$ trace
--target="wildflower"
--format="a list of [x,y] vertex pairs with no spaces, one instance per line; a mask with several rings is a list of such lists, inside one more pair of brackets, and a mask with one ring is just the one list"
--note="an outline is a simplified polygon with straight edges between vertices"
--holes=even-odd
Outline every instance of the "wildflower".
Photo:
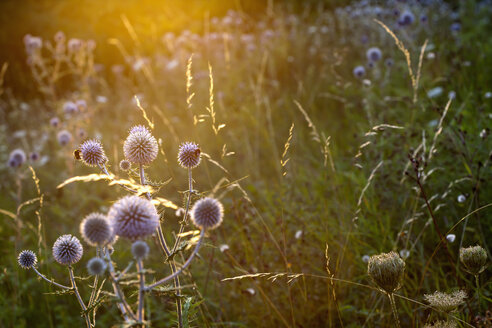
[[362,78],[365,74],[365,70],[364,66],[358,65],[360,66],[356,66],[353,70],[353,75],[357,78]]
[[199,200],[195,203],[191,211],[191,218],[193,222],[198,228],[203,229],[211,230],[217,228],[221,224],[223,217],[223,207],[221,203],[217,200],[213,198],[206,197]]
[[427,96],[430,98],[435,98],[441,95],[443,91],[443,88],[441,87],[435,87],[427,92]]
[[156,140],[147,129],[143,126],[134,126],[130,131],[129,135],[124,143],[124,152],[126,159],[133,163],[138,164],[146,165],[151,163],[157,156],[158,152],[158,145]]
[[450,91],[448,94],[448,99],[450,99],[454,100],[456,97],[456,92],[454,91]]
[[31,162],[35,162],[40,159],[39,153],[35,152],[31,152],[29,155],[29,158]]
[[125,160],[121,160],[119,164],[120,169],[124,171],[126,171],[130,169],[131,167],[131,163],[129,161]]
[[21,267],[25,269],[29,269],[36,265],[37,261],[37,257],[36,257],[35,253],[30,250],[23,250],[18,256],[18,263]]
[[66,130],[61,130],[63,131],[58,132],[57,137],[58,141],[61,146],[65,146],[72,140],[72,136],[70,132]]
[[27,158],[25,153],[22,149],[18,148],[16,149],[15,149],[10,153],[9,158],[8,165],[11,167],[18,167],[22,166],[25,162]]
[[148,256],[149,251],[149,247],[146,242],[138,240],[133,243],[131,249],[133,255],[136,260],[141,260]]
[[401,258],[405,260],[406,259],[410,256],[410,251],[406,249],[401,249],[399,253]]
[[488,257],[486,251],[482,247],[477,245],[478,246],[471,246],[467,248],[460,248],[460,260],[463,264],[468,272],[474,275],[478,275],[485,270]]
[[388,67],[392,67],[394,64],[394,60],[391,58],[387,58],[385,61],[385,65]]
[[398,23],[402,26],[410,25],[415,21],[415,17],[411,11],[405,10],[401,15]]
[[93,257],[95,258],[90,259],[87,264],[87,269],[90,275],[100,275],[104,274],[105,271],[107,266],[106,262],[102,259],[98,257]]
[[79,239],[69,234],[66,234],[59,237],[55,242],[52,249],[53,255],[56,261],[61,264],[67,265],[71,265],[77,263],[81,258],[83,254],[83,249],[82,245],[79,240]]
[[295,237],[296,239],[300,239],[302,237],[303,233],[303,232],[302,230],[298,230],[297,232],[296,230]]
[[450,27],[451,31],[453,32],[457,32],[461,30],[461,24],[457,22],[453,23],[452,23]]
[[124,237],[131,239],[135,239],[149,235],[153,233],[159,224],[159,217],[153,204],[148,200],[135,196],[127,196],[118,200],[111,208],[108,214],[108,218],[115,234]]
[[89,166],[96,166],[105,163],[107,160],[104,150],[100,142],[96,140],[88,140],[80,145],[80,149],[81,157],[84,163]]
[[376,47],[371,47],[373,48],[369,48],[366,53],[366,56],[369,62],[374,62],[379,61],[382,57],[382,53],[380,49]]
[[479,135],[479,136],[481,139],[485,139],[486,138],[488,134],[488,130],[486,129],[482,129],[482,130]]
[[485,98],[488,99],[492,98],[492,92],[486,92],[484,95]]
[[438,321],[432,324],[427,324],[423,327],[426,328],[456,328],[458,327],[456,322],[454,321]]
[[370,259],[370,256],[368,255],[363,255],[362,258],[362,262],[364,263],[368,263]]
[[398,254],[393,251],[389,253],[383,253],[379,255],[375,255],[370,258],[368,264],[368,274],[379,287],[388,293],[392,293],[400,288],[404,273],[405,263],[398,255]]
[[435,293],[431,294],[424,295],[424,299],[433,307],[441,311],[448,313],[456,310],[458,306],[463,305],[464,301],[467,296],[465,291],[459,290],[449,294],[437,291]]
[[50,119],[50,125],[56,128],[57,127],[59,126],[60,122],[59,118],[58,117],[54,117]]
[[453,243],[455,241],[456,237],[456,235],[454,234],[448,234],[446,237],[446,240],[447,238],[448,242]]
[[71,101],[66,101],[63,106],[63,110],[66,115],[70,115],[75,113],[78,112],[78,108],[76,104],[75,103]]
[[195,143],[191,142],[185,142],[180,146],[178,156],[178,162],[183,168],[187,168],[191,169],[197,167],[201,160],[201,151],[199,147]]
[[83,111],[87,109],[87,104],[85,100],[81,99],[77,100],[75,104],[78,109],[78,110]]
[[462,203],[466,201],[466,196],[461,194],[457,197],[457,201],[460,203]]
[[227,244],[223,244],[221,245],[220,245],[219,249],[222,253],[229,250],[229,246]]
[[100,246],[104,245],[111,240],[113,234],[112,229],[108,221],[104,215],[100,213],[91,213],[84,218],[80,225],[80,232],[83,238],[89,245],[94,246]]

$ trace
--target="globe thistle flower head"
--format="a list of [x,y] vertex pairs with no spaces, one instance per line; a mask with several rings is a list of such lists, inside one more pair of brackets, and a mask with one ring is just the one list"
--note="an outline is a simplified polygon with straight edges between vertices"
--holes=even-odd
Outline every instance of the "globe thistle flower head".
[[22,149],[18,148],[12,151],[9,156],[9,160],[8,165],[12,167],[18,167],[22,166],[25,162],[27,158],[25,153]]
[[362,78],[365,74],[366,71],[365,70],[364,66],[358,65],[360,66],[356,66],[353,70],[353,75],[357,78]]
[[98,257],[93,257],[95,258],[90,259],[87,264],[87,269],[90,275],[100,275],[104,274],[105,271],[107,266],[106,262],[102,259]]
[[368,274],[380,288],[388,293],[392,293],[400,288],[404,273],[405,263],[398,255],[397,253],[392,251],[392,252],[373,256],[369,259],[368,266]]
[[394,64],[394,60],[391,58],[387,58],[385,61],[385,65],[388,67],[392,67]]
[[88,140],[80,145],[80,149],[81,157],[84,163],[89,166],[97,166],[98,164],[102,164],[106,162],[107,158],[101,143],[96,140]]
[[198,228],[203,229],[211,230],[216,228],[222,223],[223,215],[223,207],[221,203],[217,200],[213,198],[206,197],[199,200],[195,203],[191,211],[191,218],[193,222]]
[[136,240],[132,245],[131,250],[133,255],[136,260],[141,260],[148,256],[149,251],[149,247],[146,242],[140,240]]
[[382,53],[380,49],[376,47],[371,47],[373,48],[369,48],[366,53],[366,56],[369,62],[374,62],[379,61],[382,57]]
[[104,215],[100,213],[91,213],[84,218],[80,225],[80,232],[83,238],[89,245],[94,246],[102,246],[108,243],[112,239],[113,233],[112,229],[108,221]]
[[134,126],[130,131],[129,135],[125,141],[123,149],[126,159],[131,162],[137,164],[147,165],[151,163],[157,156],[158,152],[158,145],[156,140],[147,129],[143,126]]
[[72,140],[72,136],[70,132],[66,130],[63,130],[57,133],[57,139],[59,143],[61,146],[65,146]]
[[147,236],[153,233],[159,224],[159,217],[153,204],[148,200],[135,196],[127,196],[118,200],[111,208],[108,214],[108,218],[115,234],[133,240]]
[[83,247],[78,238],[69,234],[67,234],[59,237],[55,242],[53,246],[52,251],[54,257],[57,262],[64,265],[71,265],[77,263],[81,258],[83,254]]
[[70,115],[75,113],[78,112],[78,108],[76,104],[75,103],[71,101],[66,101],[63,106],[63,110],[66,115]]
[[474,275],[478,275],[485,270],[488,257],[486,251],[482,247],[477,245],[478,246],[471,246],[467,248],[460,248],[460,260],[468,272]]
[[34,151],[29,154],[29,158],[31,162],[36,162],[40,157],[39,153]]
[[178,154],[178,162],[181,167],[191,169],[196,167],[200,164],[201,158],[201,151],[198,145],[192,142],[185,142],[180,146]]
[[59,118],[58,117],[54,117],[50,119],[50,124],[51,126],[56,128],[57,127],[59,126],[60,122]]
[[36,265],[37,261],[37,257],[36,257],[35,253],[30,250],[24,250],[18,254],[18,263],[21,267],[25,269],[29,269]]
[[80,99],[75,102],[75,103],[77,107],[78,110],[83,111],[87,109],[87,104],[85,100],[81,99]]
[[121,160],[119,164],[120,169],[124,171],[128,171],[131,167],[131,163],[127,160]]
[[407,10],[405,10],[401,15],[399,21],[398,20],[399,25],[404,26],[411,25],[415,21],[415,17],[413,13],[411,11]]
[[432,294],[428,294],[424,295],[424,299],[433,307],[441,311],[448,313],[456,310],[460,305],[464,304],[465,300],[467,296],[466,292],[462,290],[459,290],[449,294],[437,291]]

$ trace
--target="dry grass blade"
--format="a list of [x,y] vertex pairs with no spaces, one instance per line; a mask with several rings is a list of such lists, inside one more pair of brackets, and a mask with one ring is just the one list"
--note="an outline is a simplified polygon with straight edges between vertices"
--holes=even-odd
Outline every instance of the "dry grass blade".
[[357,203],[357,207],[360,208],[362,201],[363,197],[365,193],[369,187],[372,181],[373,180],[378,169],[382,166],[383,162],[384,161],[380,161],[372,171],[368,179],[366,184],[363,189],[361,193]]
[[160,197],[153,197],[152,202],[155,205],[162,205],[162,206],[177,210],[178,208],[178,206],[171,201],[167,199]]
[[114,175],[110,174],[109,176],[105,174],[88,174],[90,175],[80,176],[75,176],[65,180],[65,181],[58,185],[57,188],[58,189],[65,187],[65,186],[74,182],[88,182],[93,181],[108,180],[112,180],[114,179]]
[[134,98],[136,102],[138,108],[141,110],[143,117],[146,121],[149,126],[153,131],[154,128],[154,123],[149,119],[145,110],[141,105],[140,101],[137,95],[134,95]]
[[186,97],[187,108],[190,109],[192,105],[192,100],[195,94],[196,93],[190,93],[190,92],[192,85],[193,78],[192,73],[192,62],[193,54],[191,54],[189,58],[187,63],[186,76],[186,87],[187,99]]
[[293,135],[294,124],[293,122],[289,130],[289,135],[287,140],[285,144],[284,145],[284,151],[282,155],[282,157],[280,161],[281,166],[284,170],[282,174],[282,176],[286,176],[287,172],[285,167],[288,162],[290,159],[291,158],[286,158],[288,151],[290,147],[291,142]]
[[436,133],[435,133],[431,147],[430,146],[427,162],[429,162],[432,158],[433,154],[435,151],[436,144],[438,136],[442,133],[442,128],[443,122],[450,107],[451,101],[452,103],[452,98],[449,98],[442,115],[439,121]]

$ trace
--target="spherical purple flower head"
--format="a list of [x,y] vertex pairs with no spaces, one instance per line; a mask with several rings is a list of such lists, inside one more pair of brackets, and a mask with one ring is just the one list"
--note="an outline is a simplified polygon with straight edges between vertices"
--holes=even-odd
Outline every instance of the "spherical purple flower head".
[[193,222],[198,228],[203,229],[211,230],[216,228],[222,223],[223,215],[223,207],[221,203],[217,200],[213,198],[206,197],[199,200],[195,203],[191,211],[191,218]]
[[124,171],[128,171],[131,167],[131,163],[129,161],[125,160],[121,160],[119,164],[120,169]]
[[90,275],[102,275],[105,271],[107,266],[105,261],[102,259],[98,257],[93,257],[95,258],[90,259],[87,264],[87,269]]
[[60,122],[59,118],[58,117],[54,117],[50,119],[50,125],[56,128],[57,127],[59,126]]
[[387,58],[385,61],[385,65],[388,67],[392,67],[394,64],[394,60],[391,58]]
[[88,140],[80,145],[80,149],[82,160],[89,166],[97,166],[98,164],[102,164],[106,162],[107,158],[101,143],[96,140]]
[[24,164],[26,160],[26,156],[25,152],[21,149],[17,148],[19,149],[15,149],[10,153],[9,158],[8,165],[11,167],[19,167],[23,164]]
[[91,213],[85,217],[81,223],[80,227],[80,231],[83,238],[89,245],[94,246],[101,246],[106,244],[112,239],[113,235],[112,227],[110,226],[109,222],[103,214],[99,213]]
[[450,27],[451,31],[456,32],[461,30],[461,24],[458,22],[456,22],[452,24],[451,25]]
[[76,105],[78,109],[78,110],[83,111],[87,109],[87,104],[85,100],[81,99],[76,101]]
[[18,256],[18,263],[21,267],[25,269],[29,269],[36,265],[37,261],[37,257],[36,257],[35,253],[30,250],[23,250]]
[[146,242],[140,240],[136,240],[132,245],[131,250],[133,255],[135,259],[139,260],[143,259],[148,256],[149,251],[149,247]]
[[69,52],[77,52],[82,48],[83,42],[79,39],[73,38],[69,40],[67,46],[68,44],[68,48]]
[[180,146],[178,156],[178,163],[184,168],[189,168],[191,169],[196,167],[200,164],[201,158],[201,151],[198,145],[192,142],[185,142]]
[[401,26],[405,26],[410,25],[415,21],[415,17],[411,11],[407,10],[405,10],[401,15],[399,20],[398,22]]
[[61,130],[63,131],[58,132],[57,137],[58,141],[61,146],[65,146],[72,140],[72,136],[70,132],[66,130]]
[[78,112],[78,108],[76,104],[75,103],[71,101],[66,101],[63,106],[63,110],[65,114],[70,115],[75,113]]
[[35,152],[31,152],[29,155],[29,157],[30,161],[35,162],[40,159],[39,153],[34,151]]
[[376,47],[372,47],[367,50],[366,55],[369,62],[374,62],[379,61],[382,57],[382,53],[380,49]]
[[58,263],[65,265],[71,265],[77,263],[81,258],[83,254],[83,247],[78,238],[69,234],[67,234],[59,237],[55,242],[52,249],[53,256]]
[[357,78],[362,78],[365,74],[366,70],[365,70],[364,66],[358,65],[360,66],[356,66],[353,70],[353,75]]
[[159,216],[153,204],[148,200],[135,196],[127,196],[118,200],[111,208],[108,214],[108,218],[115,234],[132,240],[150,235],[155,231],[159,223]]
[[158,152],[158,145],[156,140],[147,129],[143,126],[134,126],[130,131],[129,135],[125,141],[123,149],[126,159],[133,163],[138,164],[147,165],[151,163],[157,156]]

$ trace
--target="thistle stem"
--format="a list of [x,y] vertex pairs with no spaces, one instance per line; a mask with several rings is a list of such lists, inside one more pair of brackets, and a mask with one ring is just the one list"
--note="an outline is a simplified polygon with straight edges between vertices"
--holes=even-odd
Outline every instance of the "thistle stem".
[[144,296],[145,278],[144,273],[143,262],[141,259],[137,261],[137,265],[139,278],[139,284],[138,305],[138,321],[143,324],[142,325],[141,327],[146,327],[143,323],[144,313]]
[[[179,277],[176,275],[174,279],[174,286],[177,291],[176,296],[177,294],[176,301],[176,309],[178,320],[178,328],[182,328],[183,327],[181,298],[179,297],[180,285]],[[168,247],[163,234],[161,226],[160,227],[160,223],[157,228],[157,232],[160,245],[163,251],[168,258],[172,255]],[[145,174],[144,170],[143,165],[140,164],[139,169],[140,177],[140,181],[142,185],[146,185]],[[171,260],[169,264],[173,275],[176,271],[175,262]],[[152,199],[150,192],[146,194],[148,200],[151,201]]]
[[184,216],[181,224],[180,227],[179,233],[178,233],[171,253],[175,253],[180,242],[181,238],[181,236],[187,223],[187,221],[191,199],[192,190],[193,186],[192,172],[191,168],[188,168],[188,183],[189,187]]
[[50,280],[45,276],[38,271],[35,267],[32,267],[35,272],[43,279],[48,282],[58,287],[65,289],[71,289],[71,287],[65,286],[55,282],[54,280]]
[[76,284],[73,273],[73,269],[72,266],[68,266],[69,274],[73,290],[82,309],[84,313],[84,317],[86,322],[87,328],[92,328],[91,323],[88,314],[86,313],[87,309],[81,297]]
[[166,277],[161,279],[153,284],[150,285],[145,287],[146,291],[150,290],[174,278],[179,275],[182,271],[188,267],[195,256],[197,254],[203,240],[205,234],[205,230],[200,231],[200,236],[195,248],[190,256],[180,269],[176,271],[170,275]]
[[401,327],[400,324],[399,318],[396,306],[396,302],[395,302],[393,293],[388,293],[388,296],[390,301],[393,314],[395,322],[395,327],[399,328]]
[[476,273],[475,278],[477,289],[477,293],[476,291],[477,296],[478,310],[479,314],[481,310],[480,297],[480,290],[479,275],[477,274]]

